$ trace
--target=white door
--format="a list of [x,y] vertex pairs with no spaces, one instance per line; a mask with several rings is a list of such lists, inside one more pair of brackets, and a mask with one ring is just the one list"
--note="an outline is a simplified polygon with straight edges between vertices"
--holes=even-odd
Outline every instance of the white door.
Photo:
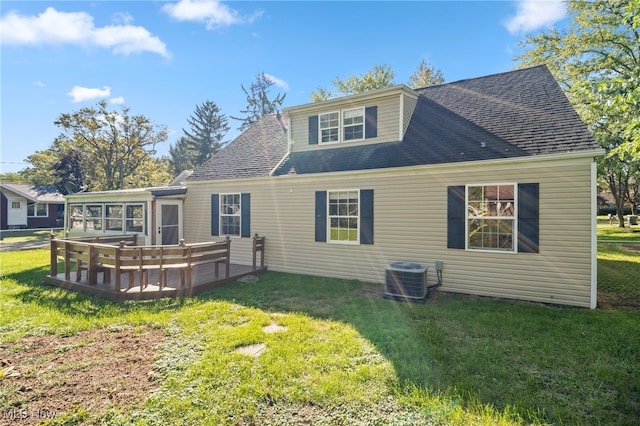
[[23,198],[11,198],[7,197],[7,225],[10,227],[27,227],[27,200]]
[[156,211],[156,244],[169,245],[177,245],[182,237],[182,202],[177,200],[162,200],[157,202]]

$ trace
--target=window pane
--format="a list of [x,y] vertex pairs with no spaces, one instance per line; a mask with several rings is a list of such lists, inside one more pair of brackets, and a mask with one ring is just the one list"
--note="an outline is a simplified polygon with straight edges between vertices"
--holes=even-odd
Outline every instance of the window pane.
[[34,216],[35,208],[35,204],[33,203],[28,203],[27,206],[27,216]]
[[39,203],[37,204],[36,205],[36,215],[39,216],[48,216],[48,206],[47,204]]
[[115,205],[105,205],[106,213],[106,229],[112,231],[123,231],[123,206],[119,204]]
[[329,192],[328,196],[329,200],[329,222],[330,224],[329,241],[349,241],[358,242],[358,191],[343,191],[341,192]]
[[485,186],[468,186],[467,191],[468,231],[468,248],[475,248],[501,250],[514,250],[514,239],[515,185],[489,185]]
[[83,230],[83,205],[73,205],[73,204],[69,206],[69,221],[68,225],[70,230]]
[[221,224],[222,234],[225,235],[240,236],[240,216],[222,216],[221,219]]
[[87,226],[87,230],[102,230],[102,225],[103,221],[102,214],[103,208],[102,210],[102,205],[86,205]]

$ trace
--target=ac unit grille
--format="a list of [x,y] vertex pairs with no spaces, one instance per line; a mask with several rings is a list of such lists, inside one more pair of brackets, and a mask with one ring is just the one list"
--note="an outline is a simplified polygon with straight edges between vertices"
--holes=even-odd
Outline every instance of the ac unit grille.
[[427,267],[418,263],[412,262],[394,262],[386,267],[385,288],[385,296],[389,296],[395,298],[422,299],[426,298],[428,291],[426,280]]

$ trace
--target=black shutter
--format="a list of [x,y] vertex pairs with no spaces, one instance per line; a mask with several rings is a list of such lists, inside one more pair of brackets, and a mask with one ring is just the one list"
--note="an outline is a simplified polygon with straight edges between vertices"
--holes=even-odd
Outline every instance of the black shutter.
[[241,196],[241,237],[251,237],[250,220],[250,193],[242,193]]
[[535,253],[539,252],[539,183],[526,183],[518,185],[518,252]]
[[327,191],[316,191],[315,196],[315,241],[322,242],[327,242]]
[[220,236],[219,229],[219,194],[212,194],[211,197],[211,236]]
[[360,190],[360,244],[374,244],[374,197],[373,190],[369,189],[367,190]]
[[448,186],[447,191],[447,248],[464,249],[466,240],[465,229],[465,186]]
[[309,144],[318,144],[318,117],[317,115],[315,116],[311,116],[308,118],[309,138]]
[[372,138],[377,137],[377,106],[365,107],[365,138]]

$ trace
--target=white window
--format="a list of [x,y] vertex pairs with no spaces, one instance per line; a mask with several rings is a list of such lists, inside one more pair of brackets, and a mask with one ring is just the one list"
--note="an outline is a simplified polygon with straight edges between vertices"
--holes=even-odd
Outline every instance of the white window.
[[359,234],[359,190],[347,190],[345,191],[328,191],[328,211],[329,241],[336,242],[357,243]]
[[220,235],[240,236],[241,210],[241,194],[238,193],[234,194],[220,194]]
[[106,231],[123,231],[123,204],[109,204],[105,206],[106,220]]
[[364,139],[364,108],[357,108],[343,111],[343,141],[361,140]]
[[466,187],[467,213],[467,245],[469,249],[476,249],[510,251],[515,251],[516,211],[515,184],[500,184],[498,185],[470,185]]
[[20,209],[21,207],[21,203],[18,201],[12,201],[11,204],[11,208],[14,209]]
[[126,232],[134,232],[138,233],[143,232],[144,228],[144,206],[141,204],[130,204],[126,206],[126,215],[125,219],[126,225]]
[[339,142],[340,114],[339,112],[331,112],[333,113],[322,114],[319,116],[319,120],[320,142],[323,143]]
[[117,203],[93,203],[91,204],[70,204],[68,211],[68,229],[89,232],[100,231],[113,233],[113,231],[137,233],[146,233],[145,205],[142,203],[129,203],[125,204]]
[[27,206],[27,216],[30,217],[47,217],[48,215],[48,205],[43,203],[28,203]]

